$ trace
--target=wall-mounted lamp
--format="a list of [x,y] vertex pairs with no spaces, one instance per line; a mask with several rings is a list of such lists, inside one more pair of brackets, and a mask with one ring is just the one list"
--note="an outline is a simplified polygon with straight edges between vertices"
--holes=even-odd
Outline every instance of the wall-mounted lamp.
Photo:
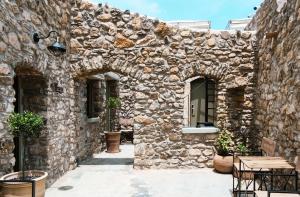
[[59,42],[59,33],[55,31],[50,31],[47,36],[42,36],[44,35],[40,36],[38,33],[34,33],[33,35],[33,39],[35,43],[38,43],[40,39],[45,39],[49,37],[50,37],[51,34],[54,33],[57,35],[56,41],[51,45],[47,47],[50,52],[56,56],[58,56],[63,55],[66,51],[66,49],[64,45],[60,43]]

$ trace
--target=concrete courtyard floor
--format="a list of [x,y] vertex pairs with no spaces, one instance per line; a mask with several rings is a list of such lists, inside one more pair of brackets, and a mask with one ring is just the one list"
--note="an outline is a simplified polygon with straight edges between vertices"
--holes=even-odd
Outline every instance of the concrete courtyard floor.
[[53,184],[46,192],[46,197],[231,197],[232,180],[231,175],[227,175],[215,173],[212,169],[200,169],[160,170],[134,170],[132,166],[133,158],[133,145],[122,145],[120,154],[109,154],[105,153],[97,154],[92,158],[82,162],[78,168],[69,172]]

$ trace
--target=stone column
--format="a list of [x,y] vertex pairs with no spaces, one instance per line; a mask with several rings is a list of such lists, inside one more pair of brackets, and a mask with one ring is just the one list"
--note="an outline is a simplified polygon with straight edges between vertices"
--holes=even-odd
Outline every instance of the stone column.
[[15,164],[15,159],[13,154],[14,146],[13,138],[8,132],[8,127],[7,120],[9,116],[14,110],[14,105],[13,105],[15,93],[13,87],[13,80],[14,74],[13,70],[9,65],[2,63],[0,66],[0,92],[1,90],[0,99],[0,176],[1,176],[12,171]]

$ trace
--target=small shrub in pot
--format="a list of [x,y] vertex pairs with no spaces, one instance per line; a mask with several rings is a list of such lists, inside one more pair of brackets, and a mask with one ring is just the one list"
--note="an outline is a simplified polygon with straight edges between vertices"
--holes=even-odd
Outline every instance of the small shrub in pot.
[[219,134],[219,135],[215,143],[215,146],[217,153],[214,158],[214,167],[216,171],[223,173],[231,173],[232,171],[233,163],[233,159],[232,152],[233,154],[234,144],[233,137],[231,133],[225,129],[223,129]]
[[25,162],[26,144],[25,142],[27,138],[38,137],[39,137],[44,124],[43,118],[39,115],[32,112],[25,112],[23,113],[13,113],[13,114],[9,116],[8,120],[9,126],[9,131],[14,137],[18,137],[22,140],[23,148],[23,154],[22,167],[22,179],[25,179],[25,167],[24,169]]
[[[25,170],[26,146],[25,139],[39,137],[44,126],[44,122],[43,118],[39,115],[32,112],[25,112],[23,113],[14,113],[10,115],[8,119],[9,131],[13,136],[18,137],[23,145],[23,158],[20,162],[22,163],[21,167],[21,172],[17,172],[11,173],[1,177],[1,180],[27,180],[27,181],[31,180],[35,180],[35,189],[36,197],[43,197],[45,193],[45,182],[48,175],[46,172],[34,170],[26,171]],[[4,197],[20,197],[31,196],[32,186],[31,184],[25,182],[11,183],[6,182],[1,185],[3,194]]]
[[109,119],[108,132],[105,132],[106,144],[108,154],[109,153],[116,153],[120,152],[120,150],[119,145],[120,147],[121,134],[119,130],[119,124],[118,109],[120,108],[121,104],[121,102],[119,98],[117,97],[109,97],[106,104],[108,109],[109,115]]

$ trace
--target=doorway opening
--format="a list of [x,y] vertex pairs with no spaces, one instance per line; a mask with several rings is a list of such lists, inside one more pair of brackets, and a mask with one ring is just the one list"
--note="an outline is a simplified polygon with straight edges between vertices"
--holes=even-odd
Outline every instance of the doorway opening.
[[[134,152],[133,143],[133,138],[134,96],[134,89],[136,81],[128,76],[123,76],[122,74],[111,72],[101,72],[97,73],[93,72],[92,74],[76,79],[77,83],[76,91],[79,93],[76,99],[78,103],[79,109],[77,115],[80,126],[78,132],[78,137],[79,141],[78,146],[78,157],[80,165],[89,165],[89,163],[104,165],[117,165],[117,164],[122,165],[132,165]],[[121,152],[116,154],[109,154],[105,152],[106,148],[105,133],[114,129],[121,132]],[[120,101],[121,105],[116,109],[108,107],[108,99],[114,100],[115,99]]]
[[[41,74],[36,71],[32,69],[17,69],[13,87],[15,92],[14,112],[19,113],[26,111],[37,113],[45,117],[47,110],[47,85],[46,80]],[[26,154],[26,162],[24,167],[39,169],[43,167],[43,163],[46,163],[45,158],[45,153],[36,150],[41,150],[40,142],[41,140],[32,139],[26,142],[29,149],[25,150]],[[22,160],[24,156],[22,140],[18,137],[14,137],[14,142],[15,148],[13,152],[16,162],[14,167],[14,171],[20,171],[22,168]]]

